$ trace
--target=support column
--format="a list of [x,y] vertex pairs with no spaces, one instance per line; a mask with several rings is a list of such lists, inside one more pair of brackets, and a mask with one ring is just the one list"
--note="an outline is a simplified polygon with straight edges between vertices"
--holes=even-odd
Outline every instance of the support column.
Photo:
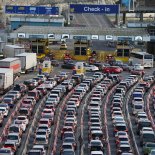
[[143,22],[143,13],[140,13],[140,22]]
[[119,25],[118,18],[118,14],[115,14],[115,21],[116,25],[120,26]]
[[123,13],[123,24],[126,24],[126,13]]

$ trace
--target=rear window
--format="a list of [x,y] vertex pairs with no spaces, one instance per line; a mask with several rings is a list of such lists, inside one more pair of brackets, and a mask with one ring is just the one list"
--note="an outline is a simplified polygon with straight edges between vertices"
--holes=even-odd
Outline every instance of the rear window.
[[26,110],[22,109],[20,109],[19,112],[21,114],[28,114],[28,110],[24,109]]
[[28,96],[34,96],[35,97],[36,96],[36,92],[28,92]]
[[120,147],[120,150],[125,151],[125,152],[130,151],[130,147]]
[[42,137],[38,137],[37,136],[36,141],[46,141],[46,139]]
[[126,126],[116,126],[116,129],[122,131],[126,130]]
[[141,105],[134,105],[134,108],[137,109],[142,109],[144,107]]
[[27,154],[30,155],[41,155],[41,152],[39,151],[34,152],[36,151],[31,151]]

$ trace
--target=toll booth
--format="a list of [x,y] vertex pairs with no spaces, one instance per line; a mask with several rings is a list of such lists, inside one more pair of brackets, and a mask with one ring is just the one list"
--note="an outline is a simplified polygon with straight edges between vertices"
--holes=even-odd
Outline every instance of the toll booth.
[[84,37],[80,36],[76,36],[72,39],[74,39],[74,59],[79,60],[88,60],[91,54],[90,43],[89,39],[88,41],[87,38],[83,36]]
[[47,55],[49,54],[48,44],[48,40],[46,39],[30,39],[31,44],[30,42],[31,46],[32,47],[30,47],[32,52],[37,53],[37,57],[38,59],[42,59]]

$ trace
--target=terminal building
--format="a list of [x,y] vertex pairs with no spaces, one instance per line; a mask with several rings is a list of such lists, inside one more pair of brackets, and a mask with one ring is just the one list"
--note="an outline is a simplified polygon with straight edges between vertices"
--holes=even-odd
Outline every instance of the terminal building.
[[62,16],[38,16],[22,15],[18,16],[20,15],[16,16],[18,15],[14,16],[11,16],[10,18],[10,22],[11,30],[15,30],[22,26],[50,26],[63,27],[65,22],[65,18]]

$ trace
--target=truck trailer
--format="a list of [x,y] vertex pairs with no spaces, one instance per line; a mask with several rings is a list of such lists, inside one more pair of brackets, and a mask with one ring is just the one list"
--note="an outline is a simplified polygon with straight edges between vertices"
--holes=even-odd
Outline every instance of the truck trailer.
[[25,47],[22,47],[18,45],[5,45],[3,51],[4,56],[7,57],[15,57],[17,55],[25,52]]
[[15,56],[20,59],[21,63],[21,73],[29,73],[27,72],[34,70],[32,69],[36,68],[37,64],[37,57],[36,53],[22,53]]
[[0,68],[0,94],[3,94],[10,89],[11,89],[11,88],[13,85],[14,80],[13,75],[13,69],[4,68]]
[[21,72],[21,62],[19,58],[7,58],[0,60],[0,69],[3,68],[8,68],[13,69],[13,71],[14,77],[19,76]]

